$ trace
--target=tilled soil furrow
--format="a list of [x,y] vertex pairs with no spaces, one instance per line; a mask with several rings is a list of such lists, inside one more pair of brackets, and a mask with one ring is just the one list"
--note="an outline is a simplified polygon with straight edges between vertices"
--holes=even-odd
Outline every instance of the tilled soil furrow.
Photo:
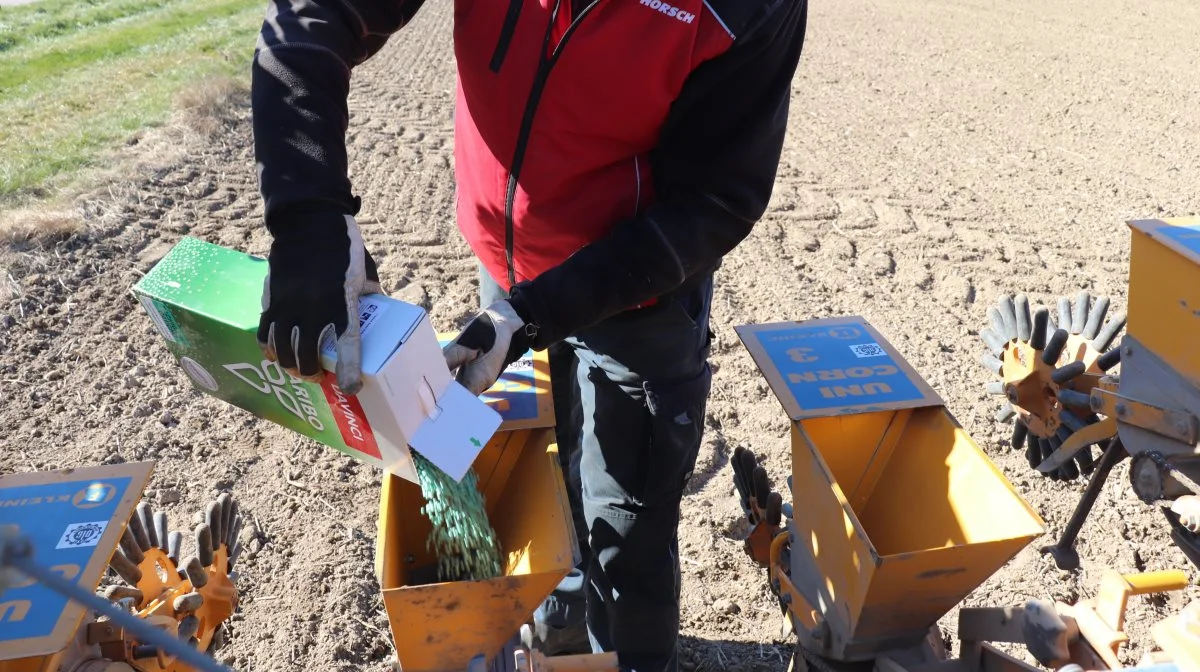
[[[1188,111],[1200,97],[1198,53],[1162,35],[1164,24],[1183,34],[1200,24],[1200,7],[1182,0],[1138,4],[1073,0],[1028,7],[975,0],[846,1],[814,4],[775,193],[760,226],[723,262],[713,303],[715,377],[696,474],[686,496],[680,533],[684,596],[681,643],[685,670],[784,671],[791,640],[778,638],[778,606],[738,540],[743,533],[728,457],[739,444],[756,451],[778,490],[790,472],[788,419],[735,335],[734,325],[852,314],[866,317],[934,387],[964,427],[1047,522],[1048,532],[968,597],[967,605],[1018,605],[1031,598],[1072,600],[1091,595],[1102,571],[1185,567],[1185,559],[1169,542],[1161,514],[1132,497],[1126,464],[1114,470],[1078,543],[1083,569],[1061,573],[1036,549],[1061,533],[1085,485],[1042,479],[1008,443],[1012,426],[993,419],[1000,402],[983,389],[993,376],[978,363],[988,308],[1003,294],[1026,292],[1035,305],[1086,289],[1124,308],[1129,234],[1125,219],[1190,214],[1200,193],[1200,120]],[[392,653],[373,569],[380,474],[196,392],[172,361],[128,288],[184,234],[261,254],[268,250],[255,177],[248,105],[242,96],[198,134],[148,133],[125,151],[138,163],[79,201],[86,227],[81,236],[46,248],[12,248],[0,254],[0,473],[149,459],[158,461],[148,496],[174,520],[183,520],[218,491],[232,492],[246,514],[243,604],[224,655],[237,669],[387,670]],[[455,330],[477,309],[477,267],[454,224],[452,3],[430,4],[353,76],[348,144],[351,179],[363,200],[362,229],[390,292],[429,310],[436,329]],[[1146,651],[1149,625],[1182,605],[1184,596],[1131,600],[1129,663]],[[941,620],[949,635],[957,625],[954,611]]]

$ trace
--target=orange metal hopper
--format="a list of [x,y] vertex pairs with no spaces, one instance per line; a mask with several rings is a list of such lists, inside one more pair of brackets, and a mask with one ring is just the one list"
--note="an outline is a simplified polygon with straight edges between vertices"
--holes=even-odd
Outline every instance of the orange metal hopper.
[[462,672],[475,657],[490,661],[531,617],[534,610],[574,566],[576,543],[554,432],[545,353],[536,353],[529,362],[515,364],[488,393],[506,422],[481,452],[474,465],[490,518],[507,559],[503,576],[483,581],[437,582],[435,557],[425,548],[431,523],[420,511],[426,502],[417,484],[389,475],[384,478],[380,509],[376,568],[400,666],[406,672]]

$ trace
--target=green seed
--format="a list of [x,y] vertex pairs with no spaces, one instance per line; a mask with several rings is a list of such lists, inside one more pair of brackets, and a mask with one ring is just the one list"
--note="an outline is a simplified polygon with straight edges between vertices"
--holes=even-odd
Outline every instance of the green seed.
[[503,572],[500,544],[486,512],[484,499],[477,486],[477,475],[472,469],[460,482],[456,482],[426,459],[414,451],[413,455],[420,486],[427,502],[421,511],[433,524],[426,546],[438,560],[438,572],[440,581],[483,580],[500,576]]

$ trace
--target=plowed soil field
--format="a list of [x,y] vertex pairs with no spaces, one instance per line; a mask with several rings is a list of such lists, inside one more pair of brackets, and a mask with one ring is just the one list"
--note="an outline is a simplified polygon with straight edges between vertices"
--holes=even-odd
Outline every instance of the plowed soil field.
[[[812,5],[806,54],[795,82],[790,131],[770,212],[720,270],[714,310],[716,376],[700,463],[684,505],[682,650],[689,669],[784,670],[792,641],[779,637],[779,615],[763,574],[744,554],[729,457],[738,444],[761,454],[777,489],[790,471],[787,419],[734,333],[735,325],[842,315],[862,315],[891,341],[1048,524],[1048,532],[967,598],[968,605],[1018,605],[1033,597],[1070,600],[1090,596],[1104,568],[1134,571],[1187,566],[1183,555],[1170,545],[1160,512],[1135,500],[1122,465],[1104,489],[1080,540],[1081,571],[1061,572],[1036,551],[1063,528],[1084,486],[1041,479],[1007,443],[1010,425],[993,419],[999,403],[983,389],[994,376],[979,364],[987,309],[1004,293],[1023,292],[1045,305],[1084,289],[1125,307],[1129,219],[1190,214],[1200,208],[1200,53],[1179,40],[1200,28],[1200,5],[1182,0],[1011,3],[1000,0],[843,0]],[[247,95],[223,96],[218,115],[143,135],[122,151],[128,162],[99,189],[80,196],[56,229],[72,234],[9,245],[0,260],[0,473],[156,459],[149,498],[181,528],[218,492],[230,491],[253,517],[243,533],[242,604],[222,658],[240,670],[386,670],[394,657],[373,567],[380,474],[193,390],[128,290],[184,234],[262,254],[267,248],[254,169]],[[438,329],[458,328],[476,307],[476,266],[453,220],[451,3],[428,3],[414,22],[355,74],[351,99],[350,170],[365,207],[360,221],[389,293],[428,308]],[[1136,661],[1149,643],[1148,625],[1183,605],[1184,595],[1133,599],[1127,662]],[[954,612],[941,623],[953,638]]]

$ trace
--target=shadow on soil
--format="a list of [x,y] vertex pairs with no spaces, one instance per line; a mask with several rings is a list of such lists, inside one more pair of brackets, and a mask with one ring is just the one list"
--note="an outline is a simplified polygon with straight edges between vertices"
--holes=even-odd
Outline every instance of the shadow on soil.
[[694,494],[702,491],[715,478],[722,475],[722,471],[729,461],[732,450],[724,437],[711,427],[705,427],[706,438],[712,438],[702,443],[691,480],[687,484],[685,494]]

